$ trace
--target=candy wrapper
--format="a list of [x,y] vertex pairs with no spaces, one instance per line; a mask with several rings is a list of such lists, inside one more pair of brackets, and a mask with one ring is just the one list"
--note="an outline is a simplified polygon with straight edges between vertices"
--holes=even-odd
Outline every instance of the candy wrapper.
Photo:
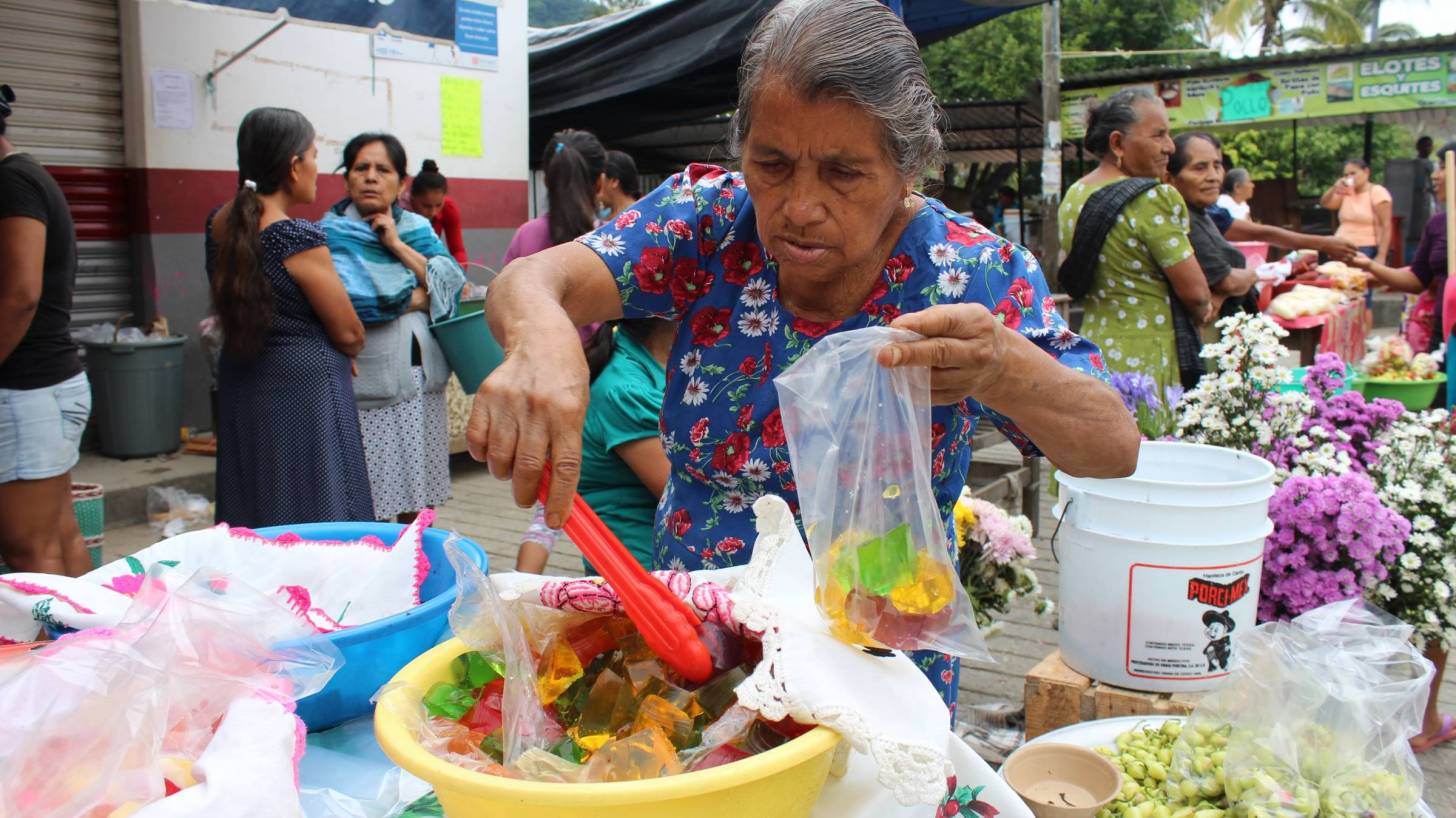
[[775,379],[801,506],[800,514],[814,558],[817,604],[839,638],[853,644],[905,650],[925,649],[989,660],[988,651],[975,623],[973,608],[953,565],[946,528],[931,482],[930,372],[920,368],[885,369],[876,362],[877,352],[888,343],[916,340],[916,334],[878,326],[825,337]]
[[304,728],[293,713],[293,701],[321,689],[341,660],[329,647],[278,649],[274,645],[312,632],[286,609],[260,592],[224,577],[201,573],[189,577],[160,569],[143,576],[130,609],[113,628],[96,628],[62,638],[49,647],[0,659],[0,712],[7,714],[0,732],[0,815],[34,818],[167,818],[185,815],[300,815],[295,777]]
[[1418,733],[1434,669],[1409,642],[1412,628],[1356,600],[1328,604],[1287,622],[1269,622],[1240,637],[1233,672],[1223,686],[1203,699],[1175,744],[1167,787],[1170,804],[1227,806],[1232,815],[1272,818],[1350,818],[1432,816],[1421,798],[1423,776],[1409,746],[1410,738]]

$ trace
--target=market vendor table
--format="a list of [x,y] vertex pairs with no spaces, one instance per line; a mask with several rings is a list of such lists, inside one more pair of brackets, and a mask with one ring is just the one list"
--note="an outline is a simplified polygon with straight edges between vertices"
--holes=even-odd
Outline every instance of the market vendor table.
[[1287,319],[1272,315],[1272,319],[1290,334],[1284,342],[1286,347],[1299,352],[1301,366],[1312,366],[1317,353],[1333,352],[1348,364],[1358,363],[1365,353],[1366,329],[1364,301],[1358,299],[1343,304],[1331,313]]

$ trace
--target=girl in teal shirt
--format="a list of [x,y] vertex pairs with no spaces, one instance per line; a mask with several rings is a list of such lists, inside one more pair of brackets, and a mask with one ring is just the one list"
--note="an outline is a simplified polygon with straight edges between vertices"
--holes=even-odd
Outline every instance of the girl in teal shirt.
[[[656,509],[671,470],[659,434],[659,416],[665,387],[666,363],[676,333],[675,322],[650,318],[619,320],[602,325],[584,345],[591,376],[590,400],[583,432],[582,466],[578,492],[639,562],[650,569],[654,547],[652,532]],[[516,570],[541,573],[557,534],[545,526],[540,505],[517,558]],[[587,573],[596,573],[588,563]]]

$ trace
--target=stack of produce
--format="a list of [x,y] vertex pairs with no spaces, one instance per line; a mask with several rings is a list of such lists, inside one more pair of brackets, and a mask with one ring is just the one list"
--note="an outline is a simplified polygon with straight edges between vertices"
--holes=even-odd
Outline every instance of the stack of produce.
[[1400,336],[1390,336],[1380,341],[1361,362],[1361,367],[1366,377],[1387,380],[1416,381],[1433,379],[1440,371],[1440,365],[1434,357],[1425,353],[1416,354],[1408,342]]
[[[735,688],[746,679],[762,653],[758,642],[734,635],[712,623],[703,623],[703,633],[714,659],[715,675],[703,685],[693,686],[676,674],[649,649],[629,619],[615,615],[590,618],[549,637],[535,659],[534,683],[523,698],[536,712],[513,712],[507,689],[508,662],[501,653],[465,652],[452,663],[452,680],[431,686],[422,699],[428,714],[421,741],[430,752],[468,769],[507,777],[556,782],[635,781],[706,769],[735,761],[780,745],[811,728],[791,721],[767,722],[736,704]],[[505,733],[509,730],[532,732],[537,741],[516,758],[508,758]]]
[[1292,291],[1276,296],[1271,302],[1268,311],[1277,317],[1289,320],[1300,317],[1323,314],[1334,311],[1343,301],[1343,297],[1339,291],[1330,288],[1316,287],[1301,284],[1295,286]]
[[1316,270],[1320,275],[1330,280],[1334,288],[1346,293],[1357,294],[1363,294],[1367,288],[1368,276],[1364,271],[1339,261],[1330,261],[1318,266]]

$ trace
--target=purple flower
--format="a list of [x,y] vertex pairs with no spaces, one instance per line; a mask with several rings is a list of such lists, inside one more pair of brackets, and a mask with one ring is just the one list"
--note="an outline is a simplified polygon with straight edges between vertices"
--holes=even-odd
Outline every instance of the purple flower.
[[1404,543],[1411,530],[1408,520],[1381,504],[1372,482],[1364,474],[1352,473],[1342,475],[1313,477],[1294,476],[1285,481],[1270,501],[1269,514],[1274,523],[1273,533],[1266,539],[1259,610],[1259,620],[1288,619],[1330,602],[1357,597],[1367,588],[1388,576],[1388,569],[1404,551]]

